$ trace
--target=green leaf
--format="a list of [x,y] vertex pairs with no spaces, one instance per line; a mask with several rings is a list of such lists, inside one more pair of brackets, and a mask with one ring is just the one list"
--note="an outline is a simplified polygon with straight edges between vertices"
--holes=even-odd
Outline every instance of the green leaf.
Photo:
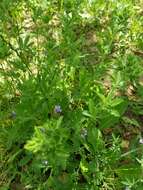
[[100,131],[100,130],[95,127],[91,127],[93,128],[89,128],[88,133],[88,141],[93,147],[94,151],[96,151],[100,149],[102,147],[103,147],[102,135]]
[[63,118],[63,116],[61,116],[57,121],[56,129],[57,127],[58,129],[61,125]]
[[27,155],[19,161],[18,165],[21,166],[23,166],[27,164],[32,158],[32,154],[29,154]]
[[123,117],[122,116],[123,121],[127,124],[137,126],[135,127],[140,127],[140,125],[137,120],[133,118]]
[[107,113],[103,113],[103,117],[101,119],[100,125],[100,129],[108,128],[113,127],[117,122],[118,124],[119,118],[106,112]]
[[80,167],[83,173],[89,172],[88,171],[88,163],[87,165],[86,161],[82,160],[80,162]]
[[24,40],[23,45],[24,47],[28,47],[28,44],[30,40],[30,37],[31,36],[27,35]]
[[124,102],[125,101],[121,98],[116,98],[111,101],[111,105],[109,106],[114,107]]
[[[116,117],[120,117],[120,113],[116,110],[114,110],[112,109],[110,113],[112,113],[110,114]],[[112,116],[111,115],[111,117],[112,117]]]
[[89,111],[85,110],[81,113],[85,116],[90,118],[94,118],[93,117],[90,113],[87,112]]
[[106,97],[102,94],[98,91],[100,90],[97,90],[96,93],[101,100],[104,106],[105,104],[106,106],[107,101]]
[[89,99],[89,103],[87,104],[89,104],[88,108],[89,106],[89,111],[92,116],[94,119],[95,121],[96,117],[96,108],[94,103],[92,99]]

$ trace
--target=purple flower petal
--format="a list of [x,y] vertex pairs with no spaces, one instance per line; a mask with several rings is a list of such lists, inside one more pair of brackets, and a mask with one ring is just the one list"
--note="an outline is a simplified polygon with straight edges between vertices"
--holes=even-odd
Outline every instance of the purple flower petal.
[[55,105],[54,112],[57,113],[61,113],[62,111],[61,106],[59,105]]

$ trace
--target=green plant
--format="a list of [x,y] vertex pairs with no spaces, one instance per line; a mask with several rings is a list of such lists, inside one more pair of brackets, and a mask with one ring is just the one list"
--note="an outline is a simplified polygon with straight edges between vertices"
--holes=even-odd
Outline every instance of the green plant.
[[142,122],[143,114],[142,110],[143,104],[142,99],[143,95],[142,80],[142,20],[141,1],[121,0],[117,1],[55,0],[51,1],[45,0],[30,0],[24,1],[2,0],[0,4],[0,36],[0,75],[1,79],[0,84],[0,140],[1,166],[0,185],[2,189],[30,189],[44,190],[48,189],[55,190],[67,189],[76,190],[83,189],[92,190],[118,190],[127,188],[134,189],[142,189]]

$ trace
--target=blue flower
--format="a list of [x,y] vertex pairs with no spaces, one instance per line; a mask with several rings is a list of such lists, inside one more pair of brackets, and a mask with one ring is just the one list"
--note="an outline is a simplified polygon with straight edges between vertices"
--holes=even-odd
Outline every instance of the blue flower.
[[12,111],[11,114],[11,118],[14,119],[15,119],[17,115],[15,111]]
[[61,106],[59,105],[55,105],[54,112],[57,113],[61,113],[62,111]]

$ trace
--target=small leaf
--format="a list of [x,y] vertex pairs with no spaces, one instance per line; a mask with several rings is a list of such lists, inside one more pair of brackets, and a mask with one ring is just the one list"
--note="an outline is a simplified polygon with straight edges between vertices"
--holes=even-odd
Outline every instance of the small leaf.
[[86,161],[81,161],[80,163],[80,167],[83,173],[84,173],[88,172],[88,168],[86,163],[84,162]]
[[122,103],[124,100],[120,98],[118,98],[114,99],[111,103],[111,107],[114,107]]
[[88,104],[89,104],[88,108],[89,106],[89,111],[92,116],[93,119],[96,119],[96,108],[94,103],[92,99],[90,99]]
[[111,110],[111,115],[115,116],[116,117],[120,117],[120,115],[118,111],[116,110]]
[[89,112],[88,114],[88,111],[84,110],[82,113],[84,116],[92,118],[92,116]]
[[28,45],[29,39],[30,41],[30,37],[31,36],[27,35],[24,40],[23,45],[25,47],[29,46]]
[[95,151],[96,151],[102,147],[103,146],[102,135],[100,131],[100,130],[95,127],[93,127],[89,129],[88,134],[88,141],[93,147]]
[[138,121],[133,118],[124,117],[122,118],[125,123],[128,124],[133,125],[137,127],[140,127],[139,123],[138,122]]
[[62,116],[58,119],[56,127],[59,128],[62,122],[63,118],[63,116]]

